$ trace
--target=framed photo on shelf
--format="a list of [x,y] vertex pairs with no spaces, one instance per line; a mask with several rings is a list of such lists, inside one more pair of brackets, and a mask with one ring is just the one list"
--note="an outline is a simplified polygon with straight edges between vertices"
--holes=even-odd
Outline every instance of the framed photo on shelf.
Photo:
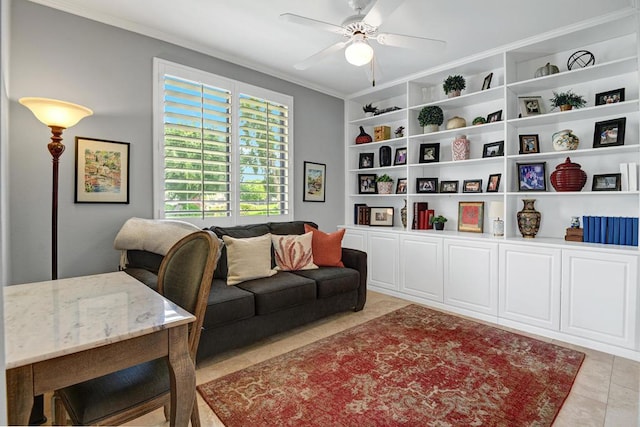
[[483,232],[484,213],[484,202],[472,202],[462,201],[459,202],[458,223],[458,231],[476,232],[481,233]]
[[527,97],[519,97],[518,100],[519,100],[520,112],[521,117],[525,117],[543,114],[543,105],[541,96],[531,96]]
[[599,174],[593,176],[592,191],[621,191],[621,173],[614,173],[610,174]]
[[499,173],[497,174],[491,174],[489,177],[487,184],[486,192],[498,192],[501,178],[501,174]]
[[458,191],[459,181],[441,181],[440,184],[440,193],[458,193]]
[[502,115],[502,110],[500,110],[489,114],[487,117],[487,123],[489,123],[501,121]]
[[407,178],[399,178],[397,182],[396,190],[396,194],[406,194],[407,192]]
[[475,179],[473,180],[464,180],[463,183],[463,193],[481,193],[482,191],[482,179]]
[[391,227],[393,226],[394,212],[394,207],[370,207],[370,226],[386,226]]
[[518,187],[519,191],[546,191],[546,162],[539,162],[535,163],[517,163],[518,175]]
[[484,144],[482,158],[494,157],[499,157],[504,155],[504,140],[495,142]]
[[324,164],[304,161],[304,190],[303,201],[318,202],[325,202],[326,174],[326,165]]
[[359,194],[377,194],[377,187],[376,182],[377,174],[358,174],[358,190]]
[[419,163],[428,163],[439,162],[440,147],[440,143],[426,143],[420,145],[419,156]]
[[626,121],[626,117],[616,119],[598,122],[595,123],[593,148],[597,148],[624,145],[624,141]]
[[75,203],[110,203],[129,204],[129,178],[130,162],[129,154],[130,144],[126,142],[120,142],[81,137],[75,137]]
[[360,153],[359,156],[359,167],[360,169],[373,168],[374,166],[374,153]]
[[539,153],[539,138],[538,134],[526,134],[524,135],[519,135],[519,154],[526,154]]
[[438,189],[438,178],[416,178],[416,187],[417,193],[437,193]]
[[407,150],[406,146],[401,148],[396,148],[394,161],[394,165],[406,165],[407,161]]
[[620,88],[614,90],[598,93],[595,96],[595,106],[602,105],[616,103],[625,101],[625,88]]
[[490,88],[491,80],[492,80],[493,72],[490,73],[490,74],[485,77],[483,82],[482,89],[480,90],[485,90]]

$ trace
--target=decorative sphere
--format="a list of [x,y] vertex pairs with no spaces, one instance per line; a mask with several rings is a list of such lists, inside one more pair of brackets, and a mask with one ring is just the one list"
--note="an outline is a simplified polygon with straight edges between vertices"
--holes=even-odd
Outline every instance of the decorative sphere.
[[583,68],[595,64],[595,56],[590,52],[586,50],[579,50],[571,55],[568,60],[567,65],[568,70],[572,70],[575,67]]

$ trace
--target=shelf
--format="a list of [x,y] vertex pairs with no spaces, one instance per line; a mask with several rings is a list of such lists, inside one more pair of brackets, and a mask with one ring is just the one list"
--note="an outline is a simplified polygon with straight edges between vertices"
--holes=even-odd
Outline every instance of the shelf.
[[592,66],[570,71],[566,71],[550,75],[508,84],[507,87],[517,95],[531,94],[531,92],[540,91],[571,85],[576,85],[599,79],[614,77],[620,75],[637,71],[638,63],[638,58],[634,56],[600,64],[596,64]]
[[484,192],[470,193],[464,193],[460,192],[456,193],[409,193],[408,195],[412,197],[420,197],[424,196],[433,197],[483,197],[487,196],[492,197],[498,196],[502,197],[504,194],[503,192],[488,192],[482,191]]
[[370,147],[378,148],[383,145],[401,146],[401,144],[406,144],[407,140],[406,136],[401,138],[394,138],[382,141],[373,142],[361,144],[355,144],[347,146],[350,149],[355,149],[359,150],[372,148]]
[[354,193],[356,194],[351,194],[350,198],[351,197],[363,197],[370,198],[368,197],[383,198],[399,198],[403,197],[406,198],[408,194],[404,193],[398,194],[394,193],[390,194],[377,194],[379,193],[371,194],[364,194]]
[[408,108],[411,110],[421,110],[424,106],[437,105],[444,109],[451,108],[458,108],[473,104],[479,104],[487,102],[499,100],[503,98],[504,90],[504,86],[498,86],[498,87],[487,89],[487,90],[470,93],[451,98],[447,98],[433,102],[412,106]]
[[639,191],[594,191],[564,192],[558,192],[554,190],[552,186],[550,186],[551,190],[546,192],[507,192],[506,195],[511,197],[516,196],[526,198],[537,197],[578,196],[604,196],[602,197],[611,196],[638,196],[640,193]]
[[435,140],[447,137],[451,137],[460,134],[464,134],[468,136],[482,134],[480,133],[499,132],[504,131],[504,121],[498,121],[500,122],[486,123],[488,124],[465,126],[467,127],[439,131],[425,134],[411,135],[408,139],[431,140]]
[[634,113],[637,113],[639,104],[638,100],[633,100],[613,104],[609,104],[565,111],[558,111],[532,116],[507,120],[507,123],[516,127],[523,127],[536,126],[565,123],[572,121],[592,119],[602,120],[609,116],[615,116]]
[[438,162],[424,163],[410,164],[409,167],[412,168],[433,167],[448,166],[463,166],[475,163],[494,163],[496,164],[503,163],[503,156],[496,157],[476,158],[473,159],[452,161],[444,161]]
[[365,126],[373,126],[385,124],[406,119],[406,115],[407,109],[401,109],[369,117],[365,117],[358,119],[353,120],[348,123],[352,125]]
[[402,171],[406,170],[406,165],[394,165],[396,166],[379,167],[359,169],[352,169],[348,171],[350,172],[364,174],[375,172],[385,172]]
[[620,153],[638,153],[640,150],[640,145],[636,144],[631,145],[597,148],[580,148],[576,150],[558,151],[527,154],[509,155],[506,157],[510,160],[524,160],[528,161],[532,159],[560,158],[567,157],[580,158],[578,157],[599,156]]

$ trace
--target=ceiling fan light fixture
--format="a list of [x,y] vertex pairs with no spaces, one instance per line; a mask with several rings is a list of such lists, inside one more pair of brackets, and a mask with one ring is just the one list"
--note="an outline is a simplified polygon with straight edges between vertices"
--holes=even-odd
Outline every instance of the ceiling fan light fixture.
[[357,34],[354,38],[353,42],[345,49],[345,57],[350,64],[357,66],[362,66],[369,63],[373,57],[373,50],[369,44],[365,40],[363,35]]

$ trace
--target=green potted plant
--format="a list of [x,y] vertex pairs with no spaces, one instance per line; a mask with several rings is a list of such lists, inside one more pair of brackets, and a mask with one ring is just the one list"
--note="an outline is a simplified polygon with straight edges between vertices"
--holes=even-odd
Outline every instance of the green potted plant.
[[418,116],[418,120],[420,125],[424,128],[424,133],[428,133],[437,131],[442,124],[444,120],[443,111],[439,106],[424,106],[421,110]]
[[431,218],[430,222],[431,222],[436,230],[443,230],[444,228],[445,222],[447,222],[447,218],[441,215],[439,215]]
[[553,96],[550,100],[554,108],[559,107],[561,111],[565,111],[570,110],[575,107],[576,108],[583,108],[586,104],[586,100],[580,95],[574,93],[570,90],[564,92],[557,92],[553,91]]
[[445,80],[443,84],[443,88],[445,93],[450,97],[459,96],[462,90],[466,89],[466,82],[463,76],[459,75],[449,75]]
[[393,180],[388,174],[384,174],[376,177],[376,182],[378,194],[391,194],[393,190]]
[[377,111],[377,107],[373,107],[371,103],[369,103],[362,107],[366,117],[369,117],[374,115]]
[[486,120],[484,117],[480,116],[477,117],[472,120],[472,125],[486,124]]

